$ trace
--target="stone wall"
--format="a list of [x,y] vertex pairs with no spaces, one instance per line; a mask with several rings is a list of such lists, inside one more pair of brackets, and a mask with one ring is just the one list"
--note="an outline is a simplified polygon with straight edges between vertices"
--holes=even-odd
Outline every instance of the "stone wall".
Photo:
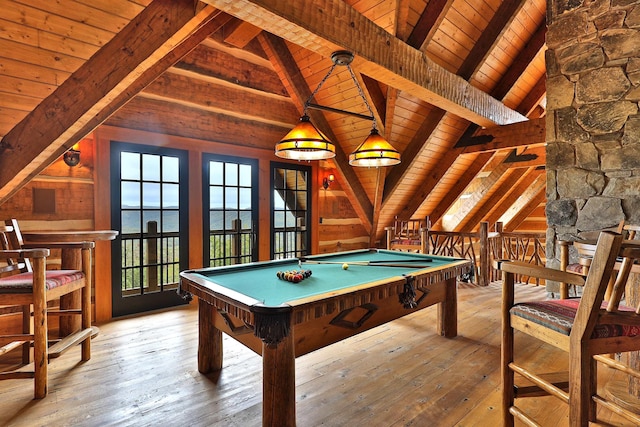
[[599,230],[616,227],[623,218],[627,223],[640,224],[640,116],[638,106],[640,99],[640,1],[610,0],[548,0],[547,21],[547,142],[546,158],[547,176],[547,257],[552,265],[557,263],[556,241],[593,237]]

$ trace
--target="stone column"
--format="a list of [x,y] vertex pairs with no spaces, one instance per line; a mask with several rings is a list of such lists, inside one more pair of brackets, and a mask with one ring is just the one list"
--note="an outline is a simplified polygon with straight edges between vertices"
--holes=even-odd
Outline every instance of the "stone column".
[[640,224],[640,116],[637,111],[640,98],[640,1],[618,0],[548,0],[547,21],[547,139],[546,159],[547,175],[547,257],[552,265],[557,264],[557,240],[572,240],[594,237],[600,229],[614,228],[623,218],[627,223]]
[[[547,132],[546,166],[547,170],[547,254],[548,264],[557,265],[556,241],[594,237],[599,230],[615,227],[622,219],[631,224],[640,224],[640,116],[637,111],[640,98],[640,0],[547,0],[547,7]],[[609,393],[628,409],[635,411],[640,407],[640,382],[631,378],[618,387],[611,383]],[[637,368],[640,364],[638,353],[632,353],[626,362]],[[635,292],[627,292],[627,299],[633,299]]]

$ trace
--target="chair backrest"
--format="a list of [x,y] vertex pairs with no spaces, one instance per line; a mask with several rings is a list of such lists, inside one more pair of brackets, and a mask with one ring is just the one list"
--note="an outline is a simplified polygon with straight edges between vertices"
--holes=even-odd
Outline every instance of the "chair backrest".
[[426,227],[426,221],[422,220],[414,219],[400,219],[396,217],[394,221],[394,225],[393,232],[394,236],[399,237],[420,239],[420,232],[422,228]]
[[622,242],[622,234],[606,231],[600,233],[586,279],[582,296],[578,310],[576,314],[570,336],[571,341],[577,340],[582,341],[590,338],[596,324],[608,285],[613,273]]
[[[0,250],[21,250],[23,245],[23,239],[16,219],[9,219],[0,224]],[[13,258],[8,258],[5,264],[0,267],[0,277],[19,273],[32,271],[31,265],[28,259],[20,257]]]

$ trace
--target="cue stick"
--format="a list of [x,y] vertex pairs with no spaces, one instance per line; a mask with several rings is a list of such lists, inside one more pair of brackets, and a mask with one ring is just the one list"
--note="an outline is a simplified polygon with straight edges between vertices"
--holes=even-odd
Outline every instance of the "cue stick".
[[430,259],[420,260],[392,261],[394,260],[382,261],[383,260],[375,261],[351,261],[353,262],[345,261],[319,261],[300,258],[298,263],[319,264],[337,264],[341,265],[346,264],[350,265],[367,266],[392,267],[411,268],[426,268],[432,265],[421,265],[411,264],[411,262],[420,262],[427,263],[431,261]]

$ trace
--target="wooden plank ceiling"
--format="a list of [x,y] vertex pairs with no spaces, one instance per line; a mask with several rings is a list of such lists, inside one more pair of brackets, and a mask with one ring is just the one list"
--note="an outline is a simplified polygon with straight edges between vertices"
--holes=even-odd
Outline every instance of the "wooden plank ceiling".
[[[402,154],[402,164],[385,169],[349,167],[347,157],[367,135],[372,123],[352,116],[309,110],[312,121],[338,145],[337,157],[329,162],[374,243],[396,216],[416,219],[429,216],[435,228],[471,232],[480,221],[504,221],[507,230],[543,228],[530,218],[542,218],[545,195],[544,159],[545,67],[545,0],[315,0],[295,1],[259,0],[89,0],[0,0],[0,133],[0,203],[4,201],[60,155],[102,123],[268,149],[298,121],[304,103],[332,65],[330,57],[334,50],[345,49],[355,53],[353,68],[384,135]],[[315,97],[315,103],[355,112],[368,113],[346,67],[338,67]]]

